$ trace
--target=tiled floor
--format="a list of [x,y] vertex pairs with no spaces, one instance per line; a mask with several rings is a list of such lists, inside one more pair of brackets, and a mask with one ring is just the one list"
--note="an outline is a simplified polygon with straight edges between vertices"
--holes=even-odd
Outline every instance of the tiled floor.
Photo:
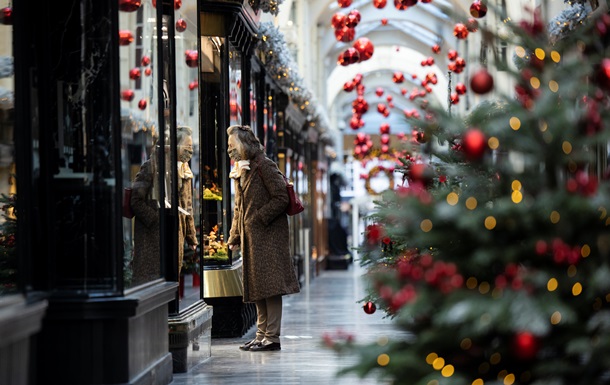
[[367,316],[358,302],[363,296],[365,291],[365,283],[361,277],[363,271],[357,266],[351,266],[349,270],[324,271],[318,276],[311,280],[310,286],[302,289],[301,293],[284,297],[284,304],[282,328],[282,350],[275,352],[245,352],[238,349],[240,344],[253,338],[255,331],[254,327],[242,338],[212,339],[212,357],[187,373],[174,375],[172,385],[229,385],[233,384],[246,385],[295,385],[299,384],[326,385],[377,385],[382,383],[375,378],[359,379],[353,375],[337,377],[336,374],[339,369],[356,362],[354,357],[340,357],[333,351],[323,346],[322,337],[324,333],[335,334],[339,331],[355,335],[357,342],[369,342],[387,336],[391,338],[403,333],[396,330],[389,319],[384,319],[381,311]]

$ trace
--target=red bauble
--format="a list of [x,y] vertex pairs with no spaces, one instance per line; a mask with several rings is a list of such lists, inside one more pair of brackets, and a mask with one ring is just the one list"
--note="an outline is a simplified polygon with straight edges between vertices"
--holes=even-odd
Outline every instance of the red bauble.
[[147,105],[147,101],[145,99],[141,99],[138,103],[138,107],[141,111],[142,110],[146,109]]
[[458,104],[460,99],[458,94],[456,93],[451,93],[450,98],[451,105],[452,104]]
[[349,92],[353,91],[355,87],[355,83],[353,81],[349,81],[345,83],[344,82],[343,89],[345,92]]
[[361,20],[361,15],[359,11],[355,9],[351,11],[350,11],[348,15],[348,16],[352,16],[355,17],[357,23],[359,23]]
[[152,72],[152,69],[150,68],[146,68],[144,71],[144,72],[146,76],[150,76]]
[[464,152],[468,158],[472,160],[476,160],[481,159],[485,152],[487,148],[487,140],[485,134],[478,129],[474,128],[466,131],[462,139],[462,147]]
[[335,30],[335,37],[337,41],[346,42],[350,42],[354,40],[355,36],[355,29],[344,26]]
[[177,20],[175,24],[176,31],[180,32],[184,32],[187,28],[187,21],[181,18]]
[[133,42],[134,38],[133,34],[128,30],[120,30],[119,33],[119,45],[123,46],[127,46]]
[[357,26],[359,22],[358,16],[351,12],[346,16],[345,21],[345,26],[349,28],[353,28]]
[[512,346],[514,355],[520,359],[525,360],[530,360],[535,358],[539,350],[539,342],[538,338],[529,332],[518,332],[513,337]]
[[481,18],[485,16],[487,12],[488,8],[484,1],[480,0],[474,0],[470,7],[470,13],[473,17],[477,18]]
[[408,8],[417,4],[418,0],[395,0],[394,3],[396,8],[400,10],[404,10]]
[[361,118],[357,117],[358,116],[353,116],[350,120],[350,126],[353,130],[357,130],[358,129],[364,125],[364,123]]
[[141,70],[137,67],[130,70],[129,75],[130,79],[135,80],[136,80],[140,79],[141,75]]
[[597,70],[597,80],[600,85],[607,90],[610,89],[610,58],[604,58],[599,65],[599,67]]
[[119,10],[126,12],[133,12],[139,9],[141,5],[141,0],[119,0]]
[[349,48],[338,56],[338,64],[345,66],[356,63],[359,61],[359,57],[360,57],[359,53],[356,49],[352,47],[353,48]]
[[449,50],[447,56],[450,61],[455,61],[458,56],[458,52],[455,50]]
[[387,106],[386,105],[382,103],[378,103],[377,107],[377,111],[382,114],[385,114],[387,110]]
[[380,87],[376,88],[375,92],[378,97],[381,97],[384,93],[384,89]]
[[124,89],[121,93],[121,99],[127,101],[131,101],[133,100],[135,96],[135,92],[133,90],[129,89],[125,90]]
[[462,95],[466,93],[467,91],[466,86],[462,83],[458,83],[456,86],[455,91],[456,89],[457,94]]
[[193,91],[194,89],[198,88],[198,81],[193,81],[189,83],[189,90]]
[[352,103],[353,111],[358,114],[362,115],[368,111],[369,105],[367,101],[361,96],[358,96]]
[[387,0],[374,0],[373,3],[374,7],[378,8],[379,9],[383,9],[387,4]]
[[454,28],[454,30],[453,34],[459,39],[464,39],[468,36],[469,32],[467,26],[462,23],[457,23]]
[[472,91],[478,94],[484,94],[489,92],[493,89],[494,83],[494,79],[484,67],[478,71],[471,77],[470,86]]
[[342,8],[346,8],[350,6],[352,4],[352,0],[337,0],[338,5]]
[[375,313],[376,309],[376,305],[372,302],[368,301],[370,302],[365,303],[363,307],[364,312],[367,314],[371,314]]
[[422,163],[414,163],[410,165],[408,172],[409,179],[414,182],[420,183],[424,185],[424,186],[428,186],[433,180],[434,174],[433,170],[426,164]]
[[388,145],[390,141],[390,135],[388,134],[382,134],[380,137],[380,143],[386,145]]
[[393,77],[392,79],[394,83],[400,84],[400,83],[404,82],[404,74],[401,72],[397,72],[399,71],[395,72],[394,71]]
[[196,50],[186,50],[185,53],[185,61],[187,66],[193,68],[197,68],[198,66],[198,51]]
[[331,24],[333,28],[337,29],[345,26],[346,15],[340,12],[336,12],[332,17],[331,20]]
[[387,123],[382,123],[380,126],[380,134],[389,134],[390,132],[390,125]]
[[12,7],[5,7],[0,10],[0,24],[7,25],[11,25],[13,24],[12,11]]
[[382,20],[381,18],[381,24],[385,26],[385,24],[386,26],[388,22],[387,18],[383,18]]
[[433,53],[437,54],[440,53],[441,49],[440,45],[438,44],[436,44],[431,48]]
[[469,18],[466,24],[466,26],[469,32],[477,32],[478,30],[478,24],[477,20],[473,18]]
[[141,59],[141,65],[145,67],[149,65],[151,62],[151,60],[149,56],[144,55]]
[[363,37],[358,39],[354,42],[353,46],[359,53],[360,57],[359,62],[365,61],[371,58],[374,52],[374,47],[371,41],[367,37]]

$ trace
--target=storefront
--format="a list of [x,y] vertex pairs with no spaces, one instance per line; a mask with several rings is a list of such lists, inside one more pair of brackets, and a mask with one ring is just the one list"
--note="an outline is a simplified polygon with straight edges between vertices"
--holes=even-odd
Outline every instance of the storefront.
[[255,323],[254,305],[242,303],[240,255],[231,253],[224,244],[231,225],[234,191],[228,177],[231,165],[226,152],[226,127],[236,124],[251,125],[268,154],[293,181],[308,210],[290,220],[292,248],[302,283],[314,275],[316,213],[326,198],[314,192],[320,185],[320,146],[312,136],[307,116],[274,80],[257,53],[259,10],[253,9],[249,1],[158,0],[123,0],[116,2],[60,3],[50,7],[43,1],[35,2],[49,12],[30,13],[24,3],[15,4],[10,26],[1,25],[13,39],[0,45],[0,54],[14,57],[14,73],[0,78],[0,89],[14,90],[14,104],[0,100],[0,169],[5,218],[1,225],[0,360],[8,370],[0,374],[0,382],[20,384],[54,383],[73,384],[168,384],[174,372],[184,372],[211,356],[211,337],[241,336]]

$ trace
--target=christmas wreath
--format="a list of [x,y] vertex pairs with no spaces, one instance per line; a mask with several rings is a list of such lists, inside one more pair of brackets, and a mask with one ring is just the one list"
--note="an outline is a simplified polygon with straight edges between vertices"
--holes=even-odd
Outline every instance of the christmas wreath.
[[366,179],[365,183],[365,187],[367,191],[370,195],[377,195],[381,194],[381,191],[378,192],[371,187],[371,179],[383,172],[387,177],[389,181],[388,189],[393,189],[394,187],[393,169],[383,167],[378,165],[371,168]]

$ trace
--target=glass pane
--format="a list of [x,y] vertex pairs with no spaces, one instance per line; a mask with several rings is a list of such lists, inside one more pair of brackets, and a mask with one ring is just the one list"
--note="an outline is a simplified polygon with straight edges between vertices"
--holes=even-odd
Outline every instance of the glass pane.
[[175,51],[176,103],[177,141],[177,173],[179,213],[178,242],[180,289],[180,311],[200,300],[200,286],[201,248],[196,247],[202,243],[199,228],[201,217],[200,171],[199,167],[200,161],[199,91],[198,87],[199,65],[197,25],[197,0],[185,0],[180,8],[175,11]]
[[0,24],[0,205],[1,209],[0,218],[0,295],[17,292],[17,268],[16,217],[15,206],[17,197],[13,134],[14,126],[14,80],[12,42],[12,26]]
[[253,71],[252,70],[251,76],[251,80],[249,96],[250,101],[250,125],[254,133],[258,136],[257,115],[257,104],[258,80],[259,74]]
[[[225,38],[217,35],[203,35],[201,39],[201,61],[200,65],[202,83],[200,88],[202,112],[201,120],[202,138],[202,181],[204,185],[204,191],[202,203],[203,215],[202,227],[203,237],[203,250],[204,266],[208,268],[215,268],[231,265],[232,261],[228,252],[225,242],[227,238],[228,226],[223,222],[227,212],[226,203],[223,199],[223,190],[229,186],[227,182],[229,169],[226,164],[226,125],[228,121],[223,116],[227,102],[222,96],[227,94],[222,87],[227,85],[222,80],[223,76],[222,63],[227,55],[227,42]],[[204,14],[210,21],[210,25],[218,24],[219,19],[215,19],[213,15]]]
[[232,45],[230,45],[229,58],[229,101],[230,121],[230,125],[239,125],[243,124],[242,107],[242,95],[241,84],[242,80],[241,63],[241,53],[235,49]]
[[157,162],[154,158],[155,146],[159,133],[158,113],[164,102],[158,103],[158,77],[163,75],[157,62],[158,57],[156,47],[156,10],[150,2],[145,2],[135,12],[119,11],[119,27],[122,35],[133,37],[133,43],[119,46],[120,62],[122,140],[121,162],[123,171],[123,186],[132,189],[130,204],[123,208],[130,208],[135,216],[123,219],[124,265],[125,286],[129,287],[145,283],[161,277],[161,268],[159,230],[159,191],[157,171]]

